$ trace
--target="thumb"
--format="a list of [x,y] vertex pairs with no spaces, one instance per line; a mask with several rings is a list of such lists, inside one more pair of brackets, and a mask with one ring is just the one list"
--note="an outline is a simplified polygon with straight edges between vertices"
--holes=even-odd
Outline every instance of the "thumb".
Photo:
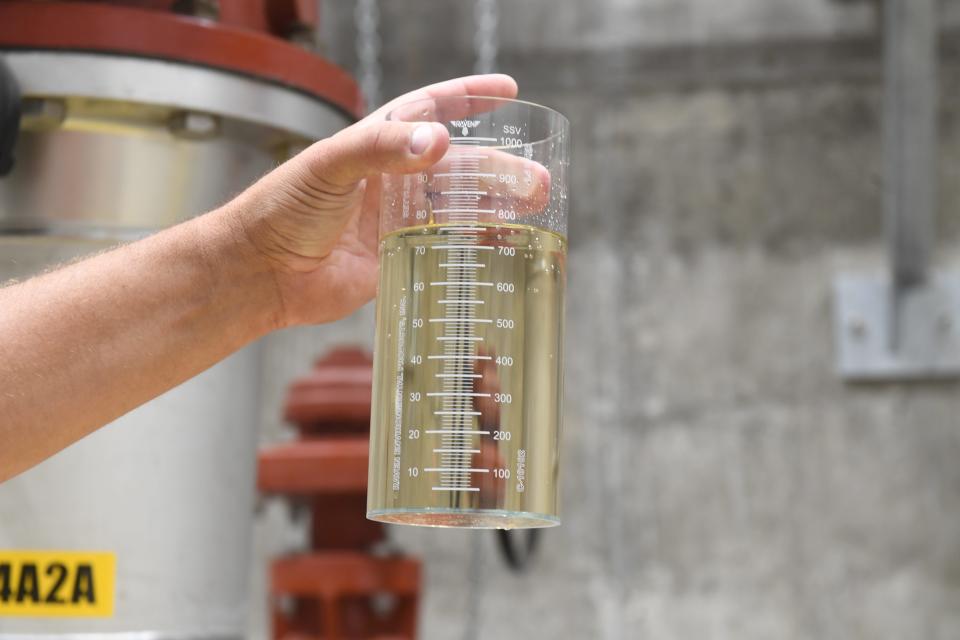
[[406,174],[424,170],[441,159],[449,146],[449,134],[442,124],[434,122],[406,122],[379,121],[371,123],[360,123],[350,127],[308,149],[305,155],[310,167],[310,174],[316,176],[327,186],[349,188],[367,176],[379,173]]

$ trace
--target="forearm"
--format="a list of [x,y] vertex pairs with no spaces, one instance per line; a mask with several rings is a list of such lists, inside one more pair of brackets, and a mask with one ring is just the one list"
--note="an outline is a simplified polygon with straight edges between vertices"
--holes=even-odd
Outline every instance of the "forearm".
[[280,313],[272,274],[243,239],[226,207],[143,240],[16,285],[0,290],[0,481],[15,475],[101,426],[202,371],[279,324]]
[[385,121],[386,113],[402,102],[448,96],[516,96],[516,83],[507,76],[489,75],[455,79],[408,94],[330,138],[316,142],[221,209],[147,239],[0,291],[0,482],[33,465],[112,420],[200,372],[270,330],[291,324],[327,322],[345,317],[373,298],[376,282],[380,175],[384,173],[409,174],[427,170],[443,158],[450,144],[447,128],[436,122]]

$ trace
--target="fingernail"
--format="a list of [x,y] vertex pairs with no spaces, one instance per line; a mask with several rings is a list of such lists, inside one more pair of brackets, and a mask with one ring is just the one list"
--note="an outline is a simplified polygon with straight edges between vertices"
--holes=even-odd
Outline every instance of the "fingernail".
[[410,150],[413,154],[418,155],[422,154],[431,144],[434,137],[432,129],[429,125],[421,125],[413,130],[411,137]]

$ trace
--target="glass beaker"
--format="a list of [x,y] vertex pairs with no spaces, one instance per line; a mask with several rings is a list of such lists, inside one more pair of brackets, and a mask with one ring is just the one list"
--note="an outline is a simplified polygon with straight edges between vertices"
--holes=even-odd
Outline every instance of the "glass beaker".
[[368,492],[368,518],[389,523],[478,528],[546,527],[558,524],[558,444],[562,414],[562,349],[565,282],[569,123],[564,116],[546,107],[510,99],[471,96],[430,98],[397,107],[387,119],[440,122],[448,128],[451,145],[442,160],[421,174],[383,176],[380,227],[380,260]]

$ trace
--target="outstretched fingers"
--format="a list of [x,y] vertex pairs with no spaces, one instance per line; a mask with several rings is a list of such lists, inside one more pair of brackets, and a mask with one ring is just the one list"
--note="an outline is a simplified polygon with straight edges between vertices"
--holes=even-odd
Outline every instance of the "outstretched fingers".
[[431,85],[408,93],[392,100],[365,118],[365,121],[385,119],[390,112],[403,105],[418,101],[426,101],[431,98],[466,96],[482,96],[506,98],[515,98],[519,90],[516,81],[510,76],[503,74],[485,74],[456,78]]
[[381,173],[405,174],[424,170],[441,159],[449,146],[449,136],[445,127],[439,123],[419,122],[368,122],[364,121],[348,128],[328,139],[314,145],[302,154],[314,183],[312,187],[319,190],[349,190],[365,177]]

